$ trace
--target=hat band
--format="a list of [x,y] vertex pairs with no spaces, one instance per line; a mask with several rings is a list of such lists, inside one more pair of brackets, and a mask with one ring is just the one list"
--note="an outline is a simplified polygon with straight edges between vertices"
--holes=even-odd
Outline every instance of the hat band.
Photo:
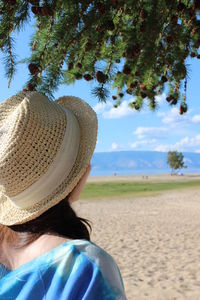
[[21,193],[13,197],[9,198],[12,203],[16,206],[23,209],[26,209],[38,203],[53,192],[59,185],[69,174],[75,162],[78,152],[80,140],[80,129],[78,121],[74,114],[68,109],[64,106],[60,105],[65,112],[67,117],[66,128],[63,140],[60,148],[55,157],[55,158],[45,174],[40,177],[36,182]]

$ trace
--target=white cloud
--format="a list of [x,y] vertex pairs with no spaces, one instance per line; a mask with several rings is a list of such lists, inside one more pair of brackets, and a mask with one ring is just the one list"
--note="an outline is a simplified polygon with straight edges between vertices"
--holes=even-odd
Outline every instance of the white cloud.
[[98,103],[92,108],[94,109],[96,113],[102,113],[104,112],[106,108],[112,106],[112,102],[111,101],[107,101],[107,103],[103,102]]
[[118,146],[114,141],[111,146],[112,151],[113,150],[115,150],[119,147]]
[[156,139],[152,139],[150,140],[142,140],[131,143],[130,147],[134,149],[137,148],[138,146],[145,145],[150,145],[156,142]]
[[182,121],[184,116],[186,115],[180,115],[178,110],[177,107],[173,107],[172,109],[166,112],[157,112],[157,116],[162,118],[162,123],[171,125],[175,123],[179,122],[180,119]]
[[121,102],[121,103],[117,108],[113,107],[114,103],[115,102],[112,103],[111,101],[107,101],[107,103],[98,103],[92,108],[96,111],[94,112],[101,114],[104,119],[118,119],[124,117],[131,116],[129,115],[134,115],[137,113],[141,114],[140,115],[149,113],[149,108],[148,111],[145,111],[145,104],[140,111],[140,112],[137,111],[133,108],[129,107],[129,103],[134,101],[136,99],[134,98],[130,98],[129,100],[125,100]]
[[111,147],[108,151],[108,152],[113,151],[120,151],[125,150],[125,146],[123,144],[119,144],[115,142],[112,142]]
[[164,92],[163,94],[159,95],[156,96],[155,99],[158,104],[162,104],[165,103],[166,95]]
[[169,110],[164,112],[158,111],[156,116],[161,117],[162,124],[163,123],[171,127],[176,127],[180,125],[181,126],[187,125],[187,126],[191,124],[200,123],[200,115],[196,115],[192,117],[191,114],[193,110],[192,109],[188,109],[187,113],[182,115],[179,114],[179,108],[177,107],[173,107]]
[[192,122],[196,124],[196,123],[200,123],[200,114],[198,115],[194,115],[192,118]]
[[167,152],[171,150],[172,151],[170,148],[170,146],[168,145],[158,145],[160,146],[156,146],[154,150],[154,151],[163,152]]
[[109,110],[108,111],[104,111],[102,115],[104,119],[113,119],[125,117],[130,115],[134,115],[136,113],[134,109],[130,108],[128,105],[130,101],[126,101],[126,100],[122,102],[121,102],[120,106],[116,107],[118,108],[113,107]]
[[143,139],[147,137],[150,137],[163,138],[163,135],[169,131],[168,128],[162,127],[139,127],[132,133],[138,137],[136,138]]
[[200,134],[197,134],[196,136],[189,138],[191,137],[187,137],[189,136],[183,138],[179,141],[173,144],[163,145],[164,144],[156,146],[154,150],[157,151],[165,152],[172,151],[187,151],[194,152],[199,151],[195,148],[198,147],[199,149],[200,143]]

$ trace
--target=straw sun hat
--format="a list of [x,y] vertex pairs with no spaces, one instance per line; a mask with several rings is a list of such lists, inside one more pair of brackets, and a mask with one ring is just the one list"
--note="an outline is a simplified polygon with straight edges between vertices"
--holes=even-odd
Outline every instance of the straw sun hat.
[[93,154],[96,145],[98,124],[97,116],[94,110],[86,102],[79,98],[71,96],[64,96],[55,101],[51,101],[45,96],[37,92],[21,92],[16,95],[11,97],[0,104],[0,224],[9,225],[22,224],[36,218],[49,209],[58,203],[70,193],[77,184],[85,172]]

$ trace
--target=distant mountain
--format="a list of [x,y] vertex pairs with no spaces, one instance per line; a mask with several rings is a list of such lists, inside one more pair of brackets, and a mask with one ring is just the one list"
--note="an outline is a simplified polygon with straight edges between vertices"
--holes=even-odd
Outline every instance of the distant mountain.
[[[91,162],[92,167],[90,175],[94,176],[113,175],[115,172],[117,175],[146,174],[157,174],[170,173],[171,169],[167,163],[167,152],[147,151],[114,151],[112,152],[100,152],[94,153]],[[184,156],[184,162],[187,167],[181,170],[182,173],[200,173],[200,153],[182,152]]]

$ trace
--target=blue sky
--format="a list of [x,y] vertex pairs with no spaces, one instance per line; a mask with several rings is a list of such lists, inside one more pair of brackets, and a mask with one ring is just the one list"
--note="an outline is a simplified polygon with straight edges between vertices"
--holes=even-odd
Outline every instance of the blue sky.
[[[95,152],[120,151],[124,150],[151,151],[162,151],[166,152],[170,150],[193,152],[200,153],[200,98],[199,94],[200,90],[200,60],[196,59],[188,59],[186,63],[190,65],[190,79],[188,80],[187,97],[188,110],[186,114],[179,115],[179,104],[175,107],[171,107],[165,99],[166,93],[156,98],[158,105],[158,109],[154,112],[150,111],[148,107],[148,99],[144,100],[144,108],[139,112],[128,107],[128,103],[135,99],[129,95],[125,96],[121,105],[117,108],[113,107],[114,102],[111,96],[116,93],[111,91],[110,96],[106,103],[99,103],[97,98],[94,98],[91,94],[91,90],[96,84],[87,82],[83,79],[70,86],[60,86],[58,90],[55,94],[55,98],[65,95],[71,95],[79,97],[83,99],[90,104],[97,113],[99,125],[97,143]],[[17,73],[15,75],[10,88],[8,88],[8,83],[2,62],[2,55],[0,55],[1,63],[0,61],[1,71],[0,77],[1,87],[1,94],[0,101],[2,101],[18,92],[22,89],[28,78],[28,67],[24,64],[18,65]],[[15,48],[19,60],[28,56],[30,52],[28,45],[33,29],[30,23],[17,37]]]

